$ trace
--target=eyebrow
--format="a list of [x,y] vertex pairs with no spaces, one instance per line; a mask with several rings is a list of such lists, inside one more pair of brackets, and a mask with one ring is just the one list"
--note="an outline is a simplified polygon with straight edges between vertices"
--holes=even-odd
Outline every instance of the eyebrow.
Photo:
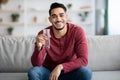
[[[58,15],[64,14],[66,13],[60,13]],[[57,14],[51,14],[51,16],[53,16]]]

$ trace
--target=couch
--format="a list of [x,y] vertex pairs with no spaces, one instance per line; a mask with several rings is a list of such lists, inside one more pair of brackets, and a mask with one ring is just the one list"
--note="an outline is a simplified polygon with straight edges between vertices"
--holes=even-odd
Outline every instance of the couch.
[[[35,36],[34,38],[34,36],[22,37],[23,36],[19,37],[1,36],[0,37],[0,80],[27,80],[27,73],[28,69],[32,67],[30,58],[34,49]],[[89,62],[88,67],[90,67],[92,69],[93,73],[93,79],[91,80],[120,80],[120,45],[120,35],[116,35],[112,36],[108,35],[110,36],[87,36],[88,43],[89,49]]]

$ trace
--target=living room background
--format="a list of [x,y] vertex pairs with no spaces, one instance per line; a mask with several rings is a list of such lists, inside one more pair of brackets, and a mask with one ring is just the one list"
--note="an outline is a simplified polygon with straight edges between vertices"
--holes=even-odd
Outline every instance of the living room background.
[[[30,0],[32,1],[26,0],[7,0],[9,1],[4,4],[1,3],[0,16],[0,35],[8,35],[8,30],[9,30],[10,32],[12,26],[12,36],[22,36],[37,35],[38,32],[48,26],[51,25],[47,19],[49,15],[48,14],[49,7],[52,2],[60,2],[65,4],[68,9],[68,11],[69,21],[76,24],[82,26],[85,31],[87,35],[92,35],[101,34],[101,27],[103,30],[104,24],[104,0],[70,0],[72,1],[64,0],[52,0],[54,1],[47,0],[41,1],[43,0]],[[14,21],[12,15],[16,15],[18,16],[18,20],[16,21]],[[101,13],[96,13],[99,12]]]

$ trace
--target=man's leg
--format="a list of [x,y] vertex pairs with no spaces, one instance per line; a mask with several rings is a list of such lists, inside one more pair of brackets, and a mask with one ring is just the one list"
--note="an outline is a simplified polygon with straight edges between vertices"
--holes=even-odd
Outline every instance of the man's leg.
[[36,67],[34,67],[29,70],[28,73],[28,80],[49,80],[50,71],[46,68],[42,66],[38,67],[40,66]]
[[75,70],[68,73],[64,73],[62,72],[59,78],[59,80],[92,80],[92,71],[87,67],[82,67],[80,68]]

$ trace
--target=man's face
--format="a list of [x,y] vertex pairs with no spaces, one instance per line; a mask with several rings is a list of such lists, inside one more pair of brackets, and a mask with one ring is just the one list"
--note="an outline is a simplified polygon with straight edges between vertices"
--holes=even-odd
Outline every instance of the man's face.
[[56,30],[60,30],[64,29],[65,25],[66,27],[67,20],[67,16],[65,12],[62,8],[56,8],[52,10],[51,9],[51,14],[49,18],[49,20],[52,24],[53,26]]

